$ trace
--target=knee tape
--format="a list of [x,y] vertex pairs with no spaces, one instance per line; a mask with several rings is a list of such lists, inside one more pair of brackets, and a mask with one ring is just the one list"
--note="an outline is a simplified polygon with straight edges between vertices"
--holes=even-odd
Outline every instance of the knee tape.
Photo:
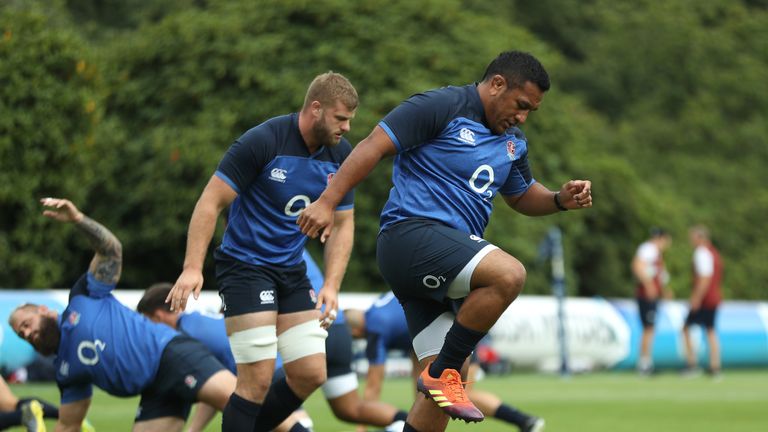
[[325,354],[325,340],[327,337],[327,331],[320,327],[320,323],[315,320],[311,320],[290,328],[281,334],[278,338],[277,345],[284,363],[314,354],[321,353]]
[[277,350],[276,326],[272,325],[268,325],[249,329],[232,333],[229,337],[230,346],[236,363],[241,364],[276,358]]

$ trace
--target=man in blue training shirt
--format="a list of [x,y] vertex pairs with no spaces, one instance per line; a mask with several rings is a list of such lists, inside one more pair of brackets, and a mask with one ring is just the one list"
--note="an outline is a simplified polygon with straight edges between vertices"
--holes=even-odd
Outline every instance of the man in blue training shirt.
[[[389,351],[396,350],[411,354],[414,370],[418,372],[418,363],[413,355],[406,318],[402,308],[391,291],[382,295],[365,311],[357,309],[346,309],[347,322],[353,337],[366,339],[366,357],[369,363],[365,391],[365,400],[379,400],[385,373],[385,364]],[[491,416],[501,421],[516,425],[523,432],[542,432],[545,424],[543,419],[525,413],[503,402],[494,394],[472,388],[468,384],[467,389],[468,397],[481,411],[486,416]],[[468,374],[468,381],[473,382],[480,368],[479,363],[473,354]]]
[[90,404],[93,384],[115,397],[142,395],[133,431],[158,430],[181,431],[193,401],[201,401],[223,410],[236,384],[235,376],[223,367],[202,344],[164,325],[153,323],[121,304],[111,293],[119,279],[122,265],[122,247],[118,239],[102,225],[84,215],[69,200],[46,198],[41,201],[48,208],[43,215],[59,221],[73,223],[88,236],[96,252],[87,271],[71,289],[67,308],[60,314],[42,305],[24,304],[15,309],[8,322],[18,335],[30,343],[42,356],[55,354],[56,380],[62,394],[56,431],[79,431]]
[[[165,324],[199,341],[216,357],[218,361],[233,373],[237,373],[235,361],[230,348],[223,319],[209,316],[196,312],[179,313],[170,311],[170,305],[165,300],[173,285],[169,283],[155,283],[147,289],[137,305],[136,310],[154,322]],[[207,425],[216,413],[216,409],[208,404],[200,403],[196,408],[187,430],[193,432],[203,431]]]
[[404,308],[414,349],[424,369],[418,379],[418,389],[433,399],[433,403],[417,397],[404,430],[445,430],[449,417],[481,422],[483,415],[467,398],[458,372],[477,344],[522,290],[526,274],[525,268],[518,260],[482,238],[491,213],[493,199],[498,192],[509,206],[524,215],[539,216],[567,210],[592,207],[591,181],[570,180],[554,192],[534,180],[528,162],[528,141],[518,126],[523,124],[530,112],[537,109],[550,85],[548,76],[540,62],[528,53],[510,51],[502,53],[488,65],[481,82],[458,87],[447,87],[414,95],[390,112],[353,151],[318,199],[305,209],[296,222],[310,238],[325,234],[333,224],[334,211],[348,191],[365,178],[382,158],[396,154],[392,178],[394,184],[381,215],[381,228],[377,244],[377,259],[382,274]]
[[[198,200],[190,222],[184,268],[168,297],[172,310],[183,311],[190,293],[197,297],[203,285],[202,270],[205,256],[220,213],[229,206],[228,224],[221,244],[215,253],[217,283],[223,303],[226,328],[238,371],[237,388],[223,414],[223,432],[271,431],[326,380],[325,355],[325,327],[337,314],[337,295],[350,255],[354,231],[352,190],[340,199],[332,232],[324,237],[326,270],[324,287],[316,295],[308,281],[302,251],[307,239],[294,223],[300,212],[319,195],[351,150],[351,145],[341,136],[348,132],[358,104],[358,96],[352,84],[340,74],[329,72],[318,76],[310,83],[301,112],[271,118],[246,132],[231,145]],[[286,377],[270,385],[278,350],[283,358]]]

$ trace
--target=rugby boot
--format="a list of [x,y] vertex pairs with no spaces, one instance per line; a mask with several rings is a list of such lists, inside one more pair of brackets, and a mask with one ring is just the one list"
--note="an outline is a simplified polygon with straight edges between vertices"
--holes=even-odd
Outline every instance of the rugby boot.
[[427,365],[418,378],[417,383],[417,390],[424,394],[426,398],[431,398],[443,411],[453,419],[461,419],[467,422],[479,422],[483,420],[484,416],[480,411],[468,398],[464,388],[460,373],[454,369],[445,369],[439,378],[432,378],[429,374],[429,365]]

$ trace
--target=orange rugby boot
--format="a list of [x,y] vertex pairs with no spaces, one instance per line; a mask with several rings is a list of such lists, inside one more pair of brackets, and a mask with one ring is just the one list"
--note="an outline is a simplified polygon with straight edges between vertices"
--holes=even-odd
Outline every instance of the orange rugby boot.
[[444,370],[439,378],[432,378],[428,373],[431,362],[422,372],[418,378],[417,383],[417,390],[424,394],[426,398],[431,398],[443,411],[453,419],[461,419],[467,422],[479,422],[483,420],[484,416],[480,411],[469,399],[466,394],[461,377],[460,373],[453,369],[448,369]]

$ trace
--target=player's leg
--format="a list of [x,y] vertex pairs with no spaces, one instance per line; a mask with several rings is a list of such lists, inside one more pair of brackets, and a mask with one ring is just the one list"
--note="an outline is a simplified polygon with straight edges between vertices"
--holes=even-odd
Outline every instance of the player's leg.
[[389,404],[377,401],[364,401],[358,393],[358,381],[356,373],[352,369],[351,364],[353,359],[352,346],[352,338],[349,328],[344,324],[332,324],[328,330],[328,338],[326,342],[326,362],[328,374],[328,380],[321,386],[324,395],[336,417],[344,422],[364,424],[374,426],[388,426],[396,421],[405,420],[407,413]]
[[12,411],[16,410],[19,400],[12,392],[10,388],[7,384],[4,378],[0,377],[0,411]]
[[[377,244],[377,259],[383,276],[404,307],[415,349],[421,361],[428,356],[438,354],[436,359],[418,380],[421,392],[441,392],[447,400],[435,401],[452,417],[472,421],[482,421],[482,415],[467,398],[460,383],[459,370],[476,345],[517,294],[522,285],[520,278],[525,272],[519,262],[481,238],[461,232],[434,221],[414,220],[400,223],[380,233]],[[440,329],[439,344],[433,352],[419,352],[420,329],[414,327],[412,320],[419,316],[420,300],[429,300],[438,305],[451,303],[452,299],[462,299],[467,305],[461,307],[459,320],[450,310],[438,322],[449,326]],[[496,264],[507,270],[493,269]]]
[[186,420],[175,417],[163,417],[134,423],[132,430],[132,432],[178,432],[182,431]]
[[253,430],[270,385],[277,349],[276,323],[277,319],[277,275],[274,269],[261,266],[253,266],[219,254],[216,258],[216,276],[223,304],[223,310],[227,332],[233,356],[237,365],[237,382],[235,390],[231,395],[222,415],[222,431],[227,432],[234,431]]
[[682,334],[684,343],[686,362],[686,367],[684,371],[686,373],[691,373],[697,368],[697,362],[696,355],[689,329],[696,321],[696,312],[689,312],[682,329]]
[[717,377],[721,370],[720,346],[718,336],[715,327],[715,321],[716,309],[707,309],[703,311],[706,315],[704,325],[706,329],[709,352],[709,373],[713,376]]
[[279,314],[277,320],[278,349],[282,358],[285,378],[273,381],[264,401],[263,407],[257,420],[257,430],[270,430],[278,425],[302,404],[304,400],[326,380],[325,340],[328,332],[322,328],[319,321],[320,312],[315,309],[316,296],[306,275],[306,266],[303,262],[296,266],[280,269],[276,277]]
[[655,320],[658,302],[638,299],[638,308],[643,329],[641,337],[640,355],[638,359],[637,368],[641,374],[651,374],[653,367],[652,354],[655,330]]
[[476,411],[473,415],[482,417],[482,415],[466,396],[462,383],[462,376],[466,376],[468,360],[456,370],[446,370],[443,375],[453,375],[450,379],[436,380],[428,376],[427,366],[433,362],[442,348],[445,336],[452,327],[455,317],[453,310],[457,309],[458,305],[442,303],[430,299],[412,298],[404,298],[403,305],[413,343],[413,348],[417,361],[416,369],[417,395],[408,414],[407,423],[404,431],[414,430],[423,432],[444,431],[451,416],[455,416],[457,410]]

